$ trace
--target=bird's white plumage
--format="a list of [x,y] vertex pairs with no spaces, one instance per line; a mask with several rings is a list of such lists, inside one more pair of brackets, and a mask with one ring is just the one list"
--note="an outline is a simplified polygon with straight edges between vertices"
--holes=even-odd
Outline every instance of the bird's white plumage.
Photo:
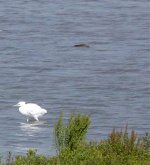
[[47,113],[47,110],[42,108],[38,105],[33,103],[28,103],[22,101],[22,102],[17,103],[19,104],[14,105],[19,107],[19,112],[27,117],[27,121],[32,120],[30,119],[34,119],[38,121],[39,120],[38,118],[42,116],[46,113]]

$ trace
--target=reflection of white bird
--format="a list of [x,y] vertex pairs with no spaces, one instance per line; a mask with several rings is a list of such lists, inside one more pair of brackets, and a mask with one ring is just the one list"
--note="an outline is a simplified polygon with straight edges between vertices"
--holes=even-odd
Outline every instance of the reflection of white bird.
[[26,116],[27,118],[27,122],[33,119],[37,121],[39,121],[38,117],[43,116],[46,112],[47,114],[47,110],[46,110],[42,108],[38,105],[33,103],[27,103],[22,101],[20,102],[19,102],[15,105],[13,106],[18,106],[19,108],[20,113]]

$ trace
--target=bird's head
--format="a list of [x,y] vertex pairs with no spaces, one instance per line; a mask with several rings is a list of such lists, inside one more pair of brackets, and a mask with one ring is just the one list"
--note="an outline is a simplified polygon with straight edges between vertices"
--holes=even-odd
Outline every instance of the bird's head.
[[19,102],[15,105],[14,106],[20,107],[26,104],[26,103],[27,102],[21,101]]

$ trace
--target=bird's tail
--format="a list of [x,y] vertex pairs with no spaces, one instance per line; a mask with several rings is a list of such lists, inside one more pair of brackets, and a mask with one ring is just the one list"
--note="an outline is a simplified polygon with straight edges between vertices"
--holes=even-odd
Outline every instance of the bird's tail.
[[43,108],[44,114],[48,112],[46,111],[48,110],[44,109]]

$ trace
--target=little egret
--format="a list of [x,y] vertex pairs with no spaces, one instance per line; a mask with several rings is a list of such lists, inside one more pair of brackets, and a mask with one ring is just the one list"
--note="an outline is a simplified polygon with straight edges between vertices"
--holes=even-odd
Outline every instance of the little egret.
[[19,112],[27,117],[27,122],[28,122],[33,119],[37,121],[39,121],[38,117],[40,117],[47,113],[47,110],[42,108],[38,105],[33,103],[27,103],[23,101],[19,102],[15,105],[13,105],[19,107]]

